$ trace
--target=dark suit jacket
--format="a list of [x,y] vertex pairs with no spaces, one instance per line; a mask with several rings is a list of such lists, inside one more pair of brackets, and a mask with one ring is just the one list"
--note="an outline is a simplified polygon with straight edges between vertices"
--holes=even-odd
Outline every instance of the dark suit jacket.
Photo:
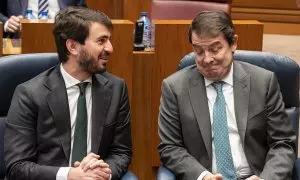
[[6,11],[7,4],[7,0],[1,0],[0,3],[0,21],[2,22],[3,26],[2,28],[4,28],[4,24],[7,20],[7,9]]
[[[291,176],[295,159],[295,138],[291,123],[284,110],[284,106],[278,83],[274,73],[246,63],[238,62],[234,62],[233,69],[233,85],[235,110],[237,125],[246,157],[252,171],[256,175],[266,180],[288,180]],[[159,134],[161,141],[158,148],[163,165],[173,171],[179,179],[189,180],[196,179],[204,170],[212,171],[212,140],[211,123],[209,114],[208,103],[204,79],[197,69],[195,65],[184,69],[172,75],[163,81],[161,103],[159,117]]]
[[[71,133],[69,107],[65,84],[58,66],[46,71],[31,80],[20,85],[16,88],[6,122],[5,140],[5,152],[6,174],[7,179],[16,180],[51,180],[55,179],[59,167],[68,167],[71,147]],[[112,179],[118,179],[122,173],[126,172],[131,160],[132,151],[131,140],[129,103],[126,85],[124,81],[119,78],[108,73],[93,75],[92,84],[92,152],[99,154],[102,159],[109,164],[112,171]]]

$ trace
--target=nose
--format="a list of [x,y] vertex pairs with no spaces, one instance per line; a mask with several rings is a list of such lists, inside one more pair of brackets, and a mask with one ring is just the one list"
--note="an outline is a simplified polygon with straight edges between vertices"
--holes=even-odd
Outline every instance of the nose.
[[209,63],[213,62],[214,58],[213,60],[213,57],[210,52],[206,51],[205,52],[203,62],[206,64],[211,64]]
[[104,50],[108,53],[112,53],[113,51],[113,47],[110,40],[107,40],[106,45],[105,43]]

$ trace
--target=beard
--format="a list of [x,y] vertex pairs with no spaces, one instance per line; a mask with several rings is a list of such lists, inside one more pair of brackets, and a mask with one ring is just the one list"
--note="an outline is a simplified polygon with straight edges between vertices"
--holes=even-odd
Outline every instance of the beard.
[[80,52],[79,59],[79,65],[82,70],[92,75],[96,73],[102,73],[106,71],[106,67],[104,65],[102,66],[98,64],[98,59],[95,59],[86,49],[82,48]]

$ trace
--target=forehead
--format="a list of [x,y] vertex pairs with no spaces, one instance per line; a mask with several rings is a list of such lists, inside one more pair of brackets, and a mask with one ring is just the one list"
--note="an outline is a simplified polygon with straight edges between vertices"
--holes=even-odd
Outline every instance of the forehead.
[[110,38],[111,36],[111,29],[110,31],[107,27],[100,23],[95,22],[91,22],[89,26],[89,38],[98,38],[102,36]]
[[191,37],[192,45],[195,46],[208,46],[218,44],[223,44],[227,42],[223,34],[221,34],[221,33],[216,36],[203,35],[199,35],[193,32]]

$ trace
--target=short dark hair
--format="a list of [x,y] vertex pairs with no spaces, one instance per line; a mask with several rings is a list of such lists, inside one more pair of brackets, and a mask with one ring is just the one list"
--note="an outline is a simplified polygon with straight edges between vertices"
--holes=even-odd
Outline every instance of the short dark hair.
[[192,43],[192,34],[193,32],[199,35],[215,37],[222,33],[230,46],[233,42],[233,38],[235,34],[234,27],[230,16],[226,13],[222,11],[202,11],[194,18],[189,28],[188,37],[189,35],[189,42]]
[[100,11],[83,7],[68,7],[60,11],[55,17],[53,33],[59,58],[61,62],[66,62],[68,59],[69,52],[66,46],[67,39],[71,39],[76,41],[81,44],[85,44],[85,41],[89,34],[89,28],[90,24],[94,22],[99,23],[103,25],[111,31],[113,27],[110,18],[106,15]]

